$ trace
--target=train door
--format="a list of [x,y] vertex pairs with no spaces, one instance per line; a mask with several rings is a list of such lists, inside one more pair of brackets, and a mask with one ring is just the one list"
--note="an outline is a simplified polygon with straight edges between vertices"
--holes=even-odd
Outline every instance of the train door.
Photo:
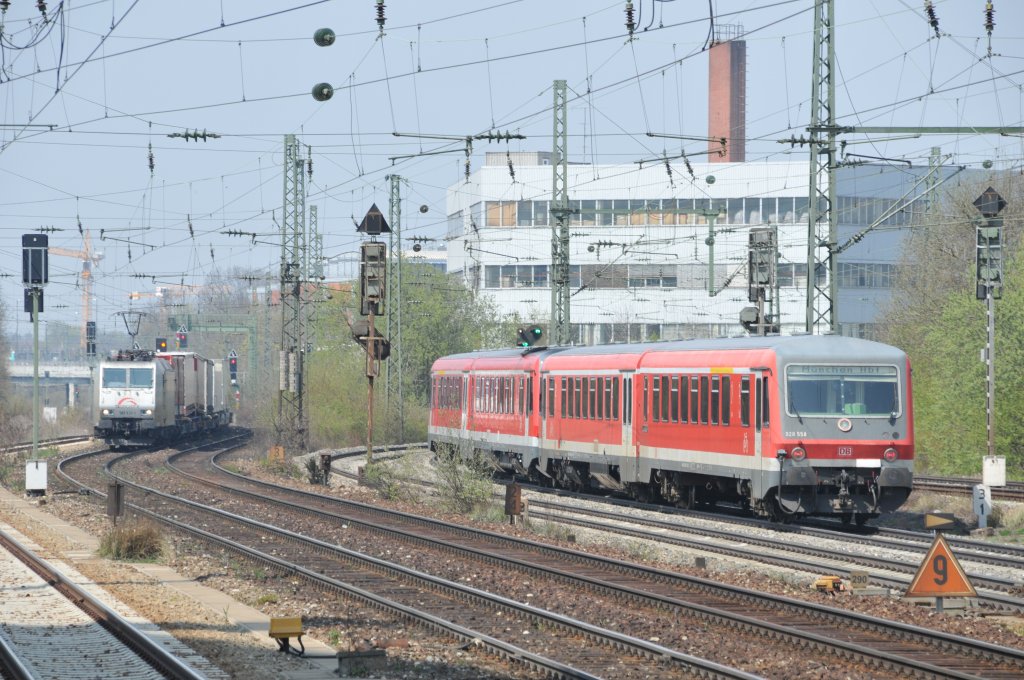
[[462,377],[460,425],[460,433],[464,440],[467,434],[468,422],[469,386],[469,376],[465,373]]
[[634,442],[632,417],[633,413],[633,371],[624,371],[622,375],[621,419],[622,433],[622,455],[637,464],[634,468],[634,473],[628,481],[635,481],[638,477],[638,448]]

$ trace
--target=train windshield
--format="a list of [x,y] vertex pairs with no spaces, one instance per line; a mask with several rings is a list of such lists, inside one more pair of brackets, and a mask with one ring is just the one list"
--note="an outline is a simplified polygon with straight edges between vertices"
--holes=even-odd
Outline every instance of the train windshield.
[[888,416],[900,414],[898,370],[893,366],[791,365],[786,368],[787,413],[792,416],[802,417],[807,416]]
[[118,368],[110,367],[104,367],[102,374],[102,386],[106,388],[153,388],[153,367]]

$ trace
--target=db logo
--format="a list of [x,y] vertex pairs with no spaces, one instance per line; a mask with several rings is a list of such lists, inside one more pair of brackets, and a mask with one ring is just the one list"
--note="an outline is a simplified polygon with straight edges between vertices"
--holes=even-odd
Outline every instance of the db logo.
[[137,402],[131,397],[124,397],[118,401],[118,406],[130,405],[131,406],[138,406]]
[[838,447],[837,456],[850,457],[853,455],[853,447],[844,446],[842,447]]

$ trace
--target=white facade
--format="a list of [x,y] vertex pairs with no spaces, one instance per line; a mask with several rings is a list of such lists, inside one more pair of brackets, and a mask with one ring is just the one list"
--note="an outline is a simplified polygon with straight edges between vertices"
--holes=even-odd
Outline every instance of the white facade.
[[[804,330],[806,315],[808,168],[807,162],[751,162],[731,164],[693,164],[693,176],[674,164],[670,175],[665,165],[568,166],[569,199],[574,212],[570,221],[571,321],[576,342],[587,344],[742,334],[739,311],[749,306],[746,272],[749,233],[752,228],[775,226],[778,230],[779,313],[782,333]],[[468,284],[494,299],[500,310],[529,322],[548,323],[552,297],[548,274],[552,253],[552,229],[548,203],[552,189],[551,165],[513,166],[514,179],[504,154],[488,154],[488,163],[472,174],[469,181],[448,187],[448,271],[462,275]],[[892,285],[902,237],[911,215],[907,208],[844,252],[839,261],[839,321],[843,334],[865,335]],[[839,244],[878,218],[884,208],[900,198],[925,171],[865,166],[840,170],[838,182]],[[715,214],[713,235],[707,214]],[[538,164],[547,161],[543,154],[536,154]]]

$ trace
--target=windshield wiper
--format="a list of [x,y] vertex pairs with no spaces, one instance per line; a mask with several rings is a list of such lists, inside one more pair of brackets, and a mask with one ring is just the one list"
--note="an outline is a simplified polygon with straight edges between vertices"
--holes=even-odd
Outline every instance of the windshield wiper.
[[789,406],[792,412],[798,417],[798,421],[802,424],[803,420],[801,415],[795,405],[792,399],[790,399]]

